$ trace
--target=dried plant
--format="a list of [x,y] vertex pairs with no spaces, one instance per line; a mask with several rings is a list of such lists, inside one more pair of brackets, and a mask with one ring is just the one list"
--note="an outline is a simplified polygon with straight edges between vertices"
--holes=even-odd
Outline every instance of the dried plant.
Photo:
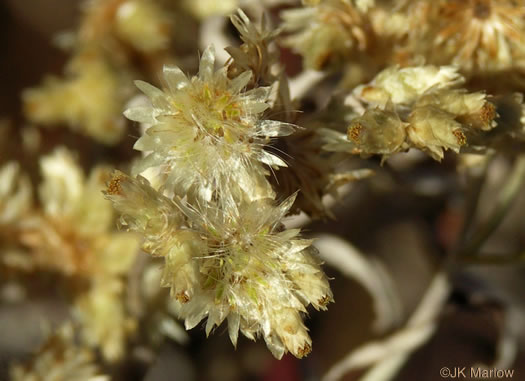
[[[523,190],[525,179],[525,43],[525,6],[514,0],[271,0],[259,1],[81,0],[75,29],[59,33],[54,40],[66,53],[62,74],[43,73],[41,84],[16,83],[18,76],[7,80],[5,104],[0,122],[0,320],[7,343],[0,348],[1,357],[13,357],[10,380],[88,381],[173,379],[172,364],[185,380],[274,379],[289,363],[296,380],[306,368],[312,379],[378,381],[401,379],[417,366],[408,361],[424,345],[437,347],[445,325],[469,308],[491,311],[495,369],[518,367],[523,345],[524,304],[519,282],[523,274]],[[30,21],[31,9],[11,0],[6,7]],[[18,307],[45,311],[37,314],[20,314],[20,323],[9,317]],[[449,367],[449,351],[439,347],[437,363]],[[417,368],[422,379],[439,377],[439,370]],[[491,362],[477,350],[470,353],[477,363]],[[464,329],[489,325],[471,317]],[[49,330],[44,341],[35,318]],[[221,346],[225,330],[234,346]],[[7,41],[19,36],[7,30]]]

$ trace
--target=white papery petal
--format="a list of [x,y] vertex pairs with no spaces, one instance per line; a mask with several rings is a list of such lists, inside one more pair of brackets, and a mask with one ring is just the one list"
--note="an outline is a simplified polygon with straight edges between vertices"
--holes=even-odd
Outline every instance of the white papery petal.
[[198,312],[199,313],[194,313],[189,316],[185,319],[185,326],[186,330],[189,330],[195,327],[206,315],[208,311],[204,309],[203,309]]
[[284,354],[285,353],[285,349],[284,345],[280,339],[275,335],[265,335],[264,338],[268,348],[270,350],[274,357],[280,360]]
[[292,124],[273,120],[262,120],[258,125],[261,134],[268,137],[288,136],[295,132],[298,127]]
[[238,338],[240,322],[240,315],[236,313],[231,313],[229,317],[228,318],[228,326],[229,336],[231,341],[234,346],[235,347],[236,347]]
[[130,108],[124,111],[124,116],[130,120],[146,124],[154,124],[156,121],[153,111],[152,107],[146,106],[141,107],[136,107]]
[[244,89],[251,79],[252,77],[252,72],[250,71],[245,71],[232,80],[230,87],[232,93],[237,93]]
[[182,71],[178,66],[165,65],[163,68],[164,77],[171,92],[175,92],[184,88],[188,86],[190,82],[186,75]]
[[270,166],[276,166],[287,167],[287,165],[283,160],[276,156],[263,150],[260,155],[259,159],[261,162],[266,164]]
[[210,81],[212,78],[214,70],[215,58],[215,50],[213,45],[209,45],[204,51],[200,60],[199,69],[199,79],[203,81]]
[[269,97],[271,93],[271,87],[259,87],[248,91],[244,94],[245,98],[255,102],[266,102],[266,101]]
[[134,83],[145,95],[149,97],[154,107],[160,109],[169,109],[170,105],[163,91],[152,85],[146,82],[137,79]]

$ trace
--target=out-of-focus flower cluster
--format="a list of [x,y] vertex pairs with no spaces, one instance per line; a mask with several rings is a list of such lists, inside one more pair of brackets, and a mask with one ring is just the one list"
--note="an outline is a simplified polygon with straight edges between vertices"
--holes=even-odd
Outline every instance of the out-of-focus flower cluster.
[[357,60],[360,53],[369,52],[373,45],[372,26],[370,21],[365,12],[361,11],[352,1],[336,0],[325,0],[319,2],[315,5],[283,12],[284,24],[287,31],[294,32],[285,40],[286,44],[292,47],[305,57],[305,66],[319,70],[340,67],[350,60]]
[[170,7],[166,8],[161,2],[144,0],[96,0],[85,3],[83,20],[78,32],[63,34],[59,40],[68,49],[72,50],[72,56],[66,67],[64,78],[52,76],[47,77],[41,86],[26,90],[23,95],[25,112],[30,121],[49,126],[66,125],[105,144],[116,144],[123,138],[126,125],[122,115],[125,103],[133,93],[130,79],[137,75],[136,55],[140,56],[154,73],[159,63],[172,59],[168,52],[174,39],[175,27]]
[[127,333],[135,324],[126,315],[123,296],[126,276],[134,260],[138,247],[138,239],[134,235],[115,231],[114,226],[115,220],[111,204],[104,199],[101,192],[110,174],[108,167],[96,167],[87,179],[69,151],[62,148],[41,159],[42,181],[38,188],[39,204],[33,204],[30,181],[18,169],[16,163],[10,163],[2,168],[0,175],[4,189],[1,201],[2,224],[9,226],[2,230],[3,238],[11,249],[2,254],[2,266],[28,274],[42,271],[56,273],[78,286],[72,286],[72,315],[80,324],[82,338],[87,345],[101,349],[106,358],[116,360],[124,354]]
[[368,79],[384,65],[399,64],[405,66],[425,64],[438,65],[457,65],[468,79],[475,76],[487,79],[496,87],[499,80],[511,79],[505,82],[523,88],[523,77],[517,73],[524,68],[525,51],[521,42],[525,31],[525,11],[519,1],[511,0],[428,0],[394,1],[319,0],[306,2],[303,7],[283,11],[284,29],[290,33],[284,42],[304,57],[305,66],[318,70],[339,70],[343,67],[347,78],[342,84],[351,86]]
[[439,65],[454,64],[470,75],[512,71],[516,69],[523,69],[525,64],[525,49],[522,42],[523,35],[525,31],[525,10],[519,1],[511,0],[468,0],[438,1],[423,0],[413,2],[406,8],[412,25],[418,28],[411,28],[409,35],[412,54],[421,55],[426,58],[428,63]]
[[56,334],[48,338],[33,361],[30,364],[14,366],[11,370],[11,380],[16,381],[44,381],[67,380],[90,381],[108,381],[110,377],[101,375],[98,370],[95,361],[94,353],[88,349],[75,343],[73,327],[70,325],[66,325],[59,330]]

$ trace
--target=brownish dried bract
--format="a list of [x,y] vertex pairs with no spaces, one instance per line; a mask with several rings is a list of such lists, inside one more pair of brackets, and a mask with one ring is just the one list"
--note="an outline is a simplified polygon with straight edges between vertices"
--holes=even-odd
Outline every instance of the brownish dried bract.
[[176,294],[175,297],[180,303],[187,303],[190,299],[186,292],[180,292]]
[[310,353],[312,349],[311,345],[307,344],[304,345],[304,346],[299,349],[297,356],[298,358],[302,358],[306,356]]
[[329,295],[326,295],[319,299],[318,304],[322,307],[326,307],[329,303],[333,301],[333,297]]

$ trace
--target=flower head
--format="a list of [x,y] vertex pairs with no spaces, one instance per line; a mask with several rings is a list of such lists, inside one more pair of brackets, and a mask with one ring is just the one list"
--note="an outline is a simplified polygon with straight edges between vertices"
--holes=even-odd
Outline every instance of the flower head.
[[232,14],[230,18],[232,23],[238,31],[243,43],[240,47],[229,46],[225,50],[230,54],[231,58],[228,64],[228,76],[235,77],[244,72],[251,71],[253,74],[247,87],[252,88],[258,84],[267,85],[272,84],[278,79],[274,69],[278,65],[279,57],[278,53],[272,44],[277,35],[282,31],[278,28],[272,28],[269,24],[267,18],[263,15],[260,26],[255,25],[241,9],[238,9],[236,14]]
[[[162,279],[163,284],[170,288],[176,302],[179,315],[184,318],[187,330],[193,328],[207,316],[206,333],[210,333],[213,328],[228,319],[228,328],[231,340],[236,345],[239,330],[247,337],[253,339],[261,335],[274,355],[279,358],[288,351],[301,358],[311,350],[311,342],[301,316],[306,310],[306,306],[311,304],[317,309],[324,309],[333,298],[326,278],[321,270],[310,240],[299,238],[299,230],[284,230],[281,221],[294,202],[294,197],[289,198],[279,206],[275,206],[268,200],[243,201],[226,209],[192,206],[177,198],[170,200],[157,192],[156,198],[141,204],[141,208],[137,210],[135,201],[156,192],[145,179],[137,180],[118,173],[119,187],[107,192],[107,196],[120,211],[125,211],[124,220],[131,229],[141,231],[147,237],[158,237],[158,245],[152,248],[147,238],[146,247],[152,254],[165,257],[165,264]],[[162,211],[151,224],[141,224],[142,215],[154,215],[158,208]]]
[[200,63],[199,74],[189,79],[178,67],[165,66],[163,71],[167,89],[161,90],[141,81],[135,83],[150,99],[153,106],[128,109],[125,114],[129,119],[144,123],[150,126],[135,145],[135,149],[149,153],[134,168],[135,173],[141,173],[150,167],[167,191],[179,195],[186,195],[189,199],[207,203],[214,199],[230,197],[254,199],[274,196],[266,177],[267,171],[263,164],[273,168],[286,165],[280,158],[264,150],[264,145],[273,137],[287,135],[293,132],[293,126],[282,122],[262,119],[261,115],[269,106],[268,101],[271,89],[264,87],[246,91],[245,87],[250,80],[252,72],[245,72],[231,80],[227,76],[227,69],[214,70],[215,52],[211,46],[203,53]]
[[132,327],[123,300],[125,277],[130,269],[138,249],[138,238],[130,233],[114,231],[114,212],[111,204],[103,198],[101,191],[109,174],[104,167],[96,167],[87,179],[70,152],[62,148],[41,159],[43,181],[39,188],[39,196],[42,206],[42,211],[33,210],[20,220],[17,233],[23,246],[30,250],[25,254],[34,270],[46,270],[59,274],[72,281],[80,281],[85,287],[73,290],[74,298],[74,314],[76,321],[80,323],[81,337],[89,347],[98,347],[105,358],[109,360],[118,360],[125,353],[125,341]]
[[[205,214],[192,208],[185,208],[184,213],[190,217],[192,230],[197,232],[202,243],[193,254],[194,260],[198,262],[199,282],[194,298],[180,303],[179,313],[185,320],[187,328],[191,328],[207,316],[206,333],[227,319],[230,338],[236,345],[238,330],[251,339],[261,334],[274,355],[279,358],[287,351],[301,358],[311,350],[311,342],[301,317],[307,305],[312,304],[315,308],[323,309],[332,298],[327,281],[320,269],[311,248],[311,241],[299,238],[297,230],[281,230],[280,221],[294,202],[293,196],[276,208],[266,200],[258,200],[229,211]],[[165,281],[169,284],[176,278],[165,277]]]
[[121,3],[118,8],[115,14],[114,29],[118,37],[130,44],[140,52],[149,53],[153,53],[160,50],[166,49],[169,45],[173,26],[170,18],[165,9],[161,8],[156,2],[141,0],[129,0]]
[[396,66],[392,66],[381,71],[369,84],[358,86],[353,92],[354,95],[364,102],[371,106],[376,106],[383,109],[389,104],[395,105],[397,109],[413,104],[417,99],[429,90],[446,89],[451,88],[465,81],[453,66],[446,66],[438,67],[430,66],[419,66],[400,68]]

